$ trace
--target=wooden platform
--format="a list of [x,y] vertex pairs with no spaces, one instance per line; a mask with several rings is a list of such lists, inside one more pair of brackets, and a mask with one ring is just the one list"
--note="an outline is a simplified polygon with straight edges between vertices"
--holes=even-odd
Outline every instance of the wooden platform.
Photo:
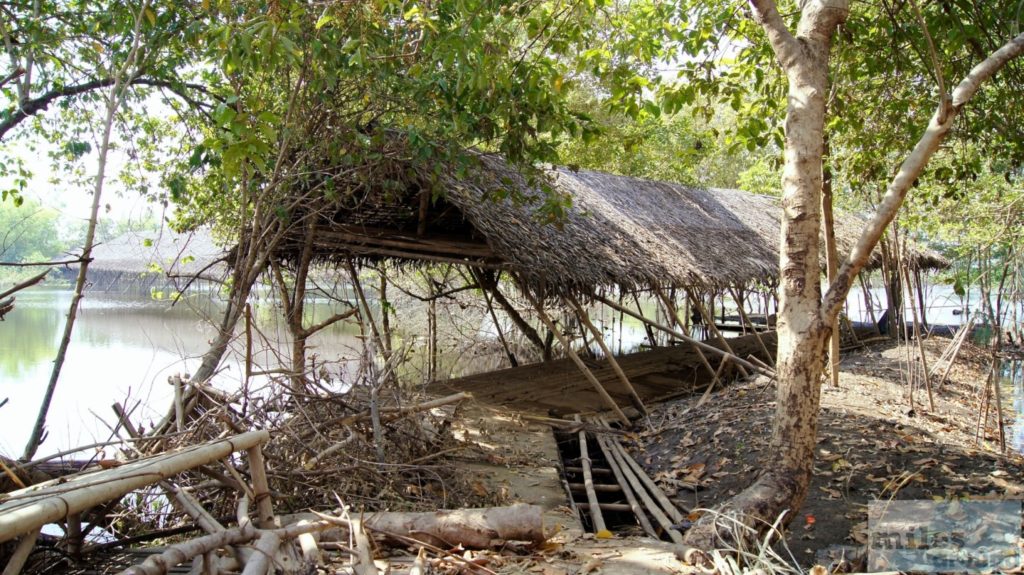
[[[557,415],[603,411],[606,407],[598,394],[570,359],[562,359],[549,362],[516,367],[433,383],[427,389],[438,394],[462,391],[470,391],[481,404],[507,407],[524,412]],[[692,346],[684,344],[616,357],[644,403],[692,392],[706,385],[711,379]],[[620,406],[630,406],[629,395],[606,360],[587,361],[594,374]],[[730,339],[729,343],[739,357],[754,355],[763,361],[767,360],[754,335],[748,335]],[[776,341],[775,332],[766,332],[759,334],[773,354]],[[713,367],[718,368],[721,359],[715,354],[706,354]],[[717,341],[709,340],[708,344],[721,347]],[[729,376],[731,366],[727,366],[725,376]]]

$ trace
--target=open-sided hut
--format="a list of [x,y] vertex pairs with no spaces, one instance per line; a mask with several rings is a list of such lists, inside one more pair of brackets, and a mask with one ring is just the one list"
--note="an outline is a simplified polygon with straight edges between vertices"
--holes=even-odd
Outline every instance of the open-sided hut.
[[[584,170],[552,167],[529,179],[494,155],[481,155],[467,178],[449,174],[430,178],[431,186],[415,180],[364,192],[359,201],[319,210],[311,226],[308,212],[280,246],[279,257],[298,262],[304,246],[311,250],[312,259],[322,262],[387,259],[408,263],[442,262],[507,273],[535,308],[538,318],[561,343],[564,350],[607,403],[615,407],[619,397],[629,397],[642,410],[642,402],[606,347],[609,364],[601,382],[573,351],[540,302],[560,303],[576,314],[601,346],[602,335],[590,325],[578,300],[617,290],[652,290],[666,308],[666,317],[679,318],[673,302],[664,297],[664,288],[715,290],[773,284],[778,273],[781,210],[778,198],[725,189],[706,189]],[[690,345],[713,380],[721,374],[714,365],[721,355],[747,371],[765,368],[737,356],[706,314],[702,320],[718,338],[714,345],[695,340],[674,326],[657,325]],[[839,215],[836,230],[839,253],[849,253],[864,222],[851,215]],[[933,253],[916,252],[922,266],[942,263]],[[538,206],[553,206],[561,217],[545,218]],[[770,362],[768,347],[758,338],[762,360]],[[605,392],[619,380],[616,400]],[[501,374],[506,388],[513,374]],[[691,294],[690,302],[702,307]],[[713,363],[704,352],[712,352]]]
[[[204,229],[181,234],[165,230],[152,231],[130,231],[107,241],[98,243],[93,249],[89,272],[93,286],[98,289],[135,288],[148,288],[158,283],[172,280],[184,283],[197,277],[215,279],[222,277],[228,267],[224,262],[225,250],[217,245],[209,231]],[[77,265],[71,269],[77,272]]]

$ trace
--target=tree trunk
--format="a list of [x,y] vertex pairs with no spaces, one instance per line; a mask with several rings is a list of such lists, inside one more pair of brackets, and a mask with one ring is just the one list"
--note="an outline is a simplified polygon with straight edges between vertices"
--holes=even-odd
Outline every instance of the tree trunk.
[[[888,225],[892,222],[910,189],[949,132],[959,112],[989,78],[1024,51],[1024,33],[1017,36],[972,69],[950,95],[942,93],[940,103],[924,134],[911,150],[890,183],[875,214],[868,223],[822,299],[818,258],[825,96],[827,92],[830,41],[836,29],[849,15],[849,0],[810,0],[800,3],[801,16],[795,36],[789,31],[773,0],[750,0],[756,21],[762,26],[789,81],[782,205],[783,209],[780,255],[781,292],[778,321],[777,402],[774,427],[768,453],[770,465],[752,485],[722,507],[762,532],[785,511],[789,521],[805,499],[812,471],[820,393],[820,378],[825,342],[853,284]],[[720,537],[714,514],[707,514],[687,533],[685,544],[701,549],[713,549]]]
[[[848,14],[848,2],[806,2],[796,37],[790,34],[773,3],[752,0],[756,16],[765,29],[789,80],[782,204],[783,212],[780,247],[780,292],[778,317],[777,400],[773,431],[768,450],[770,463],[755,483],[725,504],[724,512],[738,514],[746,524],[763,528],[762,521],[770,525],[781,512],[797,510],[805,499],[812,474],[825,344],[832,326],[822,318],[819,255],[825,98],[828,92],[828,59],[832,33]],[[719,533],[714,514],[706,514],[686,535],[684,544],[701,549],[713,549],[726,534]]]
[[[71,339],[80,303],[85,288],[94,242],[106,173],[107,161],[116,114],[125,99],[127,82],[133,73],[141,46],[142,38],[140,33],[144,14],[149,2],[144,2],[136,14],[132,45],[126,61],[117,71],[113,85],[105,101],[106,109],[97,163],[97,171],[93,191],[93,199],[78,273],[62,336],[51,373],[35,423],[23,453],[23,460],[31,460],[44,439],[45,422]],[[30,86],[32,57],[30,52],[24,83],[26,92]]]

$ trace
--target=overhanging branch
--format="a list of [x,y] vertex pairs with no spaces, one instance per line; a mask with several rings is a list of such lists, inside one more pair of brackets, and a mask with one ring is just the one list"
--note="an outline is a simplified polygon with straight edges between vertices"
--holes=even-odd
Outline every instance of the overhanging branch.
[[949,132],[958,114],[985,82],[1012,60],[1024,53],[1024,34],[1019,34],[972,69],[953,91],[951,108],[944,100],[933,116],[926,131],[902,164],[898,172],[891,182],[874,216],[865,228],[853,249],[824,297],[821,312],[821,320],[829,324],[838,314],[852,285],[853,279],[863,268],[888,225],[894,219],[913,183],[920,175]]
[[[114,82],[114,78],[102,78],[49,91],[35,98],[24,101],[20,106],[10,108],[2,115],[6,118],[0,123],[0,141],[4,138],[6,134],[26,119],[48,109],[51,104],[59,99],[81,95],[99,89],[112,86]],[[200,107],[201,103],[187,95],[183,88],[203,93],[208,93],[205,86],[188,83],[179,83],[151,78],[138,77],[129,81],[129,85],[135,85],[167,88],[193,106]]]

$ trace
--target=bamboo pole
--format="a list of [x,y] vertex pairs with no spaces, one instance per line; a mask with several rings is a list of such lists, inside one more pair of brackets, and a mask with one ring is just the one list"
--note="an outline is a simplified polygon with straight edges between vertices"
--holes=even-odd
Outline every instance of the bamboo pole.
[[563,348],[585,377],[615,414],[618,419],[625,425],[630,426],[631,422],[607,391],[582,360],[575,352],[565,337],[545,312],[542,305],[524,289],[523,293],[538,312],[538,317],[555,337]]
[[74,513],[67,516],[66,521],[66,531],[65,536],[68,555],[76,562],[80,561],[84,534],[82,528],[82,517],[80,513]]
[[241,575],[266,575],[274,562],[274,558],[281,544],[281,537],[276,531],[262,531],[256,543],[253,547],[254,551],[246,563]]
[[46,482],[6,494],[7,498],[0,506],[0,542],[6,541],[74,513],[79,513],[99,504],[119,497],[133,490],[153,484],[191,468],[214,462],[236,451],[244,450],[268,440],[270,436],[268,431],[255,431],[128,463],[122,466],[75,477],[66,477]]
[[24,565],[34,548],[40,533],[40,528],[36,528],[32,531],[24,534],[19,541],[17,546],[8,561],[1,575],[19,575]]
[[487,308],[489,315],[494,323],[496,332],[508,358],[511,367],[518,367],[519,363],[508,342],[504,335],[503,331],[496,315],[489,290],[485,289],[485,283],[481,272],[475,268],[471,268],[470,272],[474,280],[481,289]]
[[570,298],[563,298],[575,311],[580,320],[593,335],[598,345],[606,357],[609,364],[629,393],[633,401],[634,405],[643,416],[647,416],[648,412],[641,398],[614,356],[604,340],[603,334],[594,325],[580,303],[575,297]]
[[[662,291],[655,289],[655,293],[658,297],[672,319],[672,323],[677,326],[682,330],[686,329],[681,323],[678,315],[678,311],[672,302]],[[691,342],[701,362],[713,379],[712,386],[718,381],[718,374],[712,366],[699,346]]]
[[[692,291],[688,289],[684,289],[692,304],[698,311],[702,318],[705,324],[711,332],[719,341],[723,347],[732,357],[736,357],[734,352],[726,339],[717,328],[713,316],[709,314],[700,301],[693,295]],[[741,363],[737,366],[746,378],[749,374]]]
[[761,337],[757,329],[749,319],[745,311],[743,303],[740,302],[739,296],[736,290],[732,290],[734,295],[737,299],[737,306],[739,314],[743,323],[750,325],[751,331],[754,335],[770,364],[774,366],[774,357]]
[[651,523],[640,504],[634,491],[617,461],[612,455],[612,451],[605,437],[597,435],[597,440],[617,482],[621,488],[625,497],[627,500],[632,511],[646,534],[654,538],[659,538]]
[[615,449],[616,443],[610,442],[612,455],[627,479],[627,481],[641,499],[649,512],[662,529],[667,533],[674,543],[679,544],[683,544],[683,539],[679,531],[673,528],[673,523],[652,499],[650,495],[646,490],[640,480],[633,471],[623,459],[620,452]]
[[610,300],[601,296],[593,295],[595,299],[613,308],[649,325],[672,335],[679,339],[693,344],[700,349],[714,353],[727,358],[732,361],[754,371],[758,372],[770,377],[775,377],[774,371],[759,367],[739,357],[728,351],[720,349],[695,339],[679,331],[657,323]]
[[682,514],[677,508],[647,474],[643,469],[618,441],[612,440],[610,443],[614,451],[617,451],[621,457],[634,472],[644,486],[649,490],[651,494],[662,506],[666,514],[675,522],[682,522],[684,518]]
[[966,340],[973,327],[976,319],[972,316],[959,335],[958,333],[959,341],[955,342],[955,347],[953,350],[948,363],[940,379],[937,383],[937,386],[941,387],[948,377],[963,344]]
[[269,484],[266,471],[265,462],[261,447],[258,443],[247,450],[254,495],[258,515],[257,526],[264,529],[275,527],[274,515]]
[[1001,453],[1006,453],[1005,427],[1003,414],[1000,384],[1001,374],[1001,365],[998,359],[993,359],[992,374],[992,379],[991,379],[996,408],[996,419],[998,427],[998,435]]
[[[914,336],[917,341],[917,345],[921,363],[922,373],[928,397],[930,411],[935,411],[933,394],[928,366],[921,332],[917,307],[913,293],[908,293],[913,321]],[[912,289],[908,267],[909,267],[906,258],[902,258],[902,265],[900,266],[907,286],[908,292]]]
[[[607,538],[609,534],[602,515],[599,502],[595,491],[590,457],[587,442],[587,434],[585,430],[578,433],[578,438],[580,450],[580,462],[583,469],[584,483],[586,493],[589,505],[589,511],[593,526],[594,532],[599,538]],[[581,422],[579,415],[575,415],[575,421]]]

